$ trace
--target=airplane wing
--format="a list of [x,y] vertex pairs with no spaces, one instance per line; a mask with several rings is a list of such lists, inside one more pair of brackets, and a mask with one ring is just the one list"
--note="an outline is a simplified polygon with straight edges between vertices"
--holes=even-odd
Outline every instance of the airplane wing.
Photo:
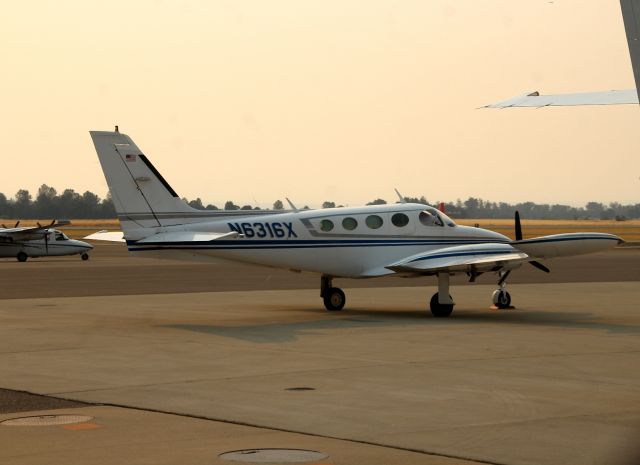
[[49,232],[49,229],[61,226],[69,225],[70,221],[66,220],[57,222],[55,220],[46,226],[24,227],[19,227],[0,229],[0,237],[7,239],[9,239],[14,242],[20,242],[41,239]]
[[495,271],[515,269],[523,263],[527,262],[544,271],[550,271],[536,260],[568,256],[572,256],[606,250],[622,242],[618,236],[606,233],[566,233],[513,241],[509,244],[504,243],[500,244],[491,243],[456,246],[434,250],[408,257],[398,262],[385,266],[385,268],[397,273],[412,275],[434,275],[440,272],[463,272],[473,274]]
[[539,107],[556,106],[603,105],[635,104],[639,104],[638,95],[635,88],[626,90],[614,90],[599,92],[578,93],[547,95],[542,95],[537,91],[529,93],[480,107],[485,108]]
[[488,243],[448,247],[414,255],[385,267],[397,273],[403,273],[423,275],[433,275],[439,272],[458,272],[479,273],[499,270],[505,268],[512,269],[529,260],[529,255],[507,244]]

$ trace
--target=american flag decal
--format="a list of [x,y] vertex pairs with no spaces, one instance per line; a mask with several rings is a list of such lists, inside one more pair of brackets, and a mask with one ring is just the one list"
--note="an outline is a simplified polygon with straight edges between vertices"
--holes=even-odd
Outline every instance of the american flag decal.
[[135,162],[136,160],[136,155],[131,154],[127,154],[125,158],[127,162]]

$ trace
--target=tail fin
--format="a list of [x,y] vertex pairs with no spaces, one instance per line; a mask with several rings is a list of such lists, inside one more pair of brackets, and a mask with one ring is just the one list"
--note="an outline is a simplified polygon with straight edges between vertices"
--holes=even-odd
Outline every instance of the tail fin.
[[181,200],[176,193],[143,153],[127,135],[118,132],[92,131],[90,133],[98,155],[125,237],[136,236],[135,230],[193,222],[203,221],[202,217],[208,213],[194,209]]

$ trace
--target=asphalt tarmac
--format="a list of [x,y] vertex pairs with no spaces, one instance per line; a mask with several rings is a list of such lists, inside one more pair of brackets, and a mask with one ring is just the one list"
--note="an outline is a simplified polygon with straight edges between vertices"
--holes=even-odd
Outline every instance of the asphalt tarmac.
[[[216,264],[140,258],[128,252],[123,244],[94,243],[95,247],[88,262],[82,262],[78,256],[32,259],[22,264],[13,259],[0,259],[0,275],[2,279],[1,295],[3,299],[46,297],[59,297],[169,293],[216,292],[225,291],[319,289],[319,276],[311,273],[295,273],[290,271],[226,261]],[[548,274],[526,265],[515,271],[509,276],[509,284],[537,283],[608,282],[640,281],[640,247],[623,247],[602,253],[550,260],[544,263],[553,271]],[[436,281],[434,277],[416,278],[401,278],[392,276],[375,279],[335,279],[335,285],[346,288],[415,287],[435,287]],[[479,276],[475,284],[493,284],[497,282],[496,276],[490,273]],[[467,284],[468,279],[462,274],[451,278],[454,285]]]
[[[98,246],[87,263],[75,257],[0,263],[0,400],[0,421],[22,417],[57,420],[56,415],[87,415],[88,421],[47,426],[16,426],[0,423],[0,464],[189,464],[256,463],[259,448],[310,449],[324,457],[303,463],[357,464],[414,463],[437,464],[483,463],[504,464],[633,464],[640,458],[640,249],[624,248],[606,253],[546,262],[553,271],[549,276],[531,267],[516,271],[509,287],[517,310],[493,311],[487,308],[496,277],[484,275],[474,285],[461,278],[451,290],[457,305],[451,319],[433,319],[425,308],[435,288],[435,279],[336,280],[347,292],[347,310],[329,313],[322,309],[316,276],[242,265],[222,266],[132,258],[118,245]],[[244,462],[229,462],[219,454],[247,449]]]

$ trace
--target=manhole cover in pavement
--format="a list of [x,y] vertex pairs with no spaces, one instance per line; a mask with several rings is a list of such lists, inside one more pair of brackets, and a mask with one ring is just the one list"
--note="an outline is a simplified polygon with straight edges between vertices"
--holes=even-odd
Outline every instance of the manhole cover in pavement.
[[226,460],[249,463],[305,463],[327,459],[329,455],[319,452],[310,450],[266,448],[268,449],[250,449],[227,452],[219,455],[219,457]]
[[41,426],[62,425],[86,422],[93,419],[93,416],[79,415],[41,415],[39,416],[33,416],[16,418],[10,419],[0,422],[0,424],[7,426]]

